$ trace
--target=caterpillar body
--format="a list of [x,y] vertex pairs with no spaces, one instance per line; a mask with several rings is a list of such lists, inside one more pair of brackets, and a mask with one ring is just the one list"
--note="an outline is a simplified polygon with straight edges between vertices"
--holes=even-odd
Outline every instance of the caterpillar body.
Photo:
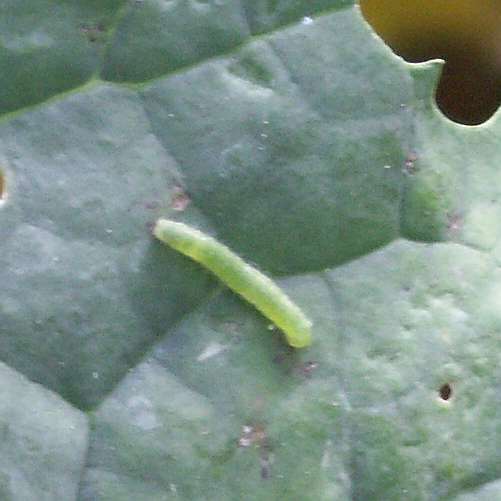
[[247,263],[226,246],[208,235],[183,223],[165,219],[159,219],[156,224],[153,233],[159,240],[201,264],[213,273],[231,289],[249,302],[275,324],[284,334],[289,345],[298,348],[309,346],[311,342],[311,332],[312,324],[299,307],[268,277]]

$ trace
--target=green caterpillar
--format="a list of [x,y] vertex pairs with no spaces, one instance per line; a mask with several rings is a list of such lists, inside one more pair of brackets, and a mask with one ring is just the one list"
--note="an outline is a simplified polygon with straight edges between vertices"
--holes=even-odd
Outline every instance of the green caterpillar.
[[182,223],[164,219],[159,219],[156,224],[153,233],[160,240],[176,250],[200,263],[212,272],[231,289],[252,304],[278,327],[285,335],[288,344],[296,348],[305,347],[311,345],[311,331],[312,323],[304,314],[272,280],[244,261],[227,247],[213,238]]

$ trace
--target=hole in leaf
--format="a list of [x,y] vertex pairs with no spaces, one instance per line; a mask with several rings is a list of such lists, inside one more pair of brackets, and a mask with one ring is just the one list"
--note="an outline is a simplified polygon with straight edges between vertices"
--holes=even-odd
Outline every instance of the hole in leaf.
[[375,30],[395,52],[410,62],[421,62],[437,58],[445,59],[445,63],[436,93],[437,105],[448,118],[457,122],[468,125],[476,125],[482,123],[493,115],[501,103],[501,2],[494,0],[456,0],[448,2],[438,2],[434,0],[360,0],[360,7],[365,18]]
[[0,204],[5,201],[6,197],[6,181],[5,176],[2,170],[0,168]]
[[450,399],[452,395],[452,388],[450,384],[446,383],[440,387],[439,391],[439,395],[442,400],[446,401]]

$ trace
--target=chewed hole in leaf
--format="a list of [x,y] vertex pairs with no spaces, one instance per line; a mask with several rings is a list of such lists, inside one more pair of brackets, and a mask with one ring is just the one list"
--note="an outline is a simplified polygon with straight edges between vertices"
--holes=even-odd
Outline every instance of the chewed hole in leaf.
[[445,3],[434,0],[411,0],[404,2],[397,0],[361,0],[360,5],[363,15],[373,28],[397,54],[410,62],[421,62],[438,58],[446,60],[436,93],[436,102],[441,111],[450,119],[466,125],[476,125],[485,121],[495,113],[501,103],[501,2],[479,2],[475,0],[459,0]]
[[452,388],[450,384],[448,383],[444,383],[439,389],[439,396],[441,400],[448,401],[452,396]]

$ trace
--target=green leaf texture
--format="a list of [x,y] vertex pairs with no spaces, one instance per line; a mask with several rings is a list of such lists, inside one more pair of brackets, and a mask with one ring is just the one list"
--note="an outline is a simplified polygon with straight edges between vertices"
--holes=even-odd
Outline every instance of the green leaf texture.
[[[410,65],[398,58],[375,36],[351,0],[68,0],[6,0],[0,7],[0,221],[0,360],[2,453],[0,457],[0,498],[7,500],[313,500],[488,500],[501,497],[501,370],[501,191],[499,114],[482,126],[470,128],[450,123],[435,108],[433,97],[441,63]],[[176,218],[207,231],[278,281],[314,322],[312,348],[290,350],[267,320],[192,261],[154,241],[149,230],[159,216]],[[439,397],[444,384],[452,390],[449,399]]]

